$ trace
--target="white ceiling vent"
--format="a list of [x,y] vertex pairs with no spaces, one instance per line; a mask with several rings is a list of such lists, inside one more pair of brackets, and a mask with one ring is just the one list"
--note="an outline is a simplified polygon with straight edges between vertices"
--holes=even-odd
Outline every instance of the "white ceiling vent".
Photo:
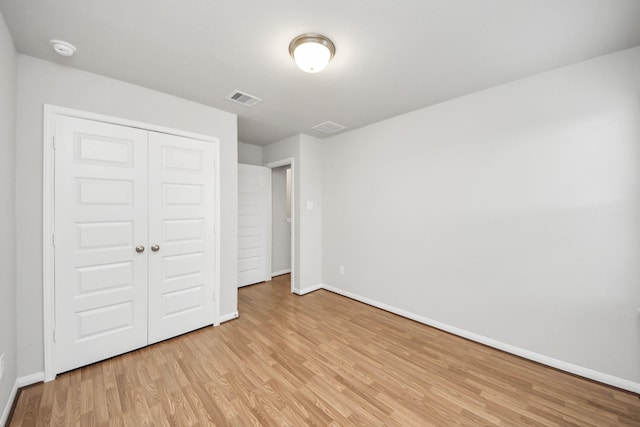
[[324,133],[329,134],[345,129],[346,127],[332,121],[328,121],[321,123],[312,127],[312,128],[316,130]]
[[235,90],[225,98],[229,100],[243,105],[248,107],[252,107],[261,101],[262,99],[237,90]]

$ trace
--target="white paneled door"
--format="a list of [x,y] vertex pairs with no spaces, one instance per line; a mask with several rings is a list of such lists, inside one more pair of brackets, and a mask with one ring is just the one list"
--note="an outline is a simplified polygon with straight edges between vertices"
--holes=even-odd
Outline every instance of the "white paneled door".
[[149,180],[149,232],[150,236],[149,271],[149,343],[160,341],[213,323],[213,287],[207,285],[214,282],[214,260],[215,241],[213,220],[215,216],[214,189],[214,153],[213,144],[161,133],[149,132],[149,176],[154,178]]
[[55,322],[56,372],[62,372],[133,350],[158,341],[213,323],[215,219],[213,144],[129,127],[83,119],[60,116],[55,121]]
[[147,246],[147,132],[138,129],[67,117],[60,117],[56,120],[55,233],[55,331],[57,371],[62,372],[147,345],[147,274],[148,264],[146,252],[138,253],[134,248],[139,245]]
[[271,169],[265,167],[242,164],[238,164],[238,283],[239,287],[271,279],[270,243],[271,180]]

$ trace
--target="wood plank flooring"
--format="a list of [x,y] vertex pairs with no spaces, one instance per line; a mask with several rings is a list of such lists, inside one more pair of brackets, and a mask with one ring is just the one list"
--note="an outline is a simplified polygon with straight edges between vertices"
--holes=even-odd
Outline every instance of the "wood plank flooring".
[[573,376],[483,346],[322,290],[301,297],[289,294],[289,276],[281,276],[270,282],[239,289],[240,318],[216,328],[207,328],[59,376],[55,381],[26,388],[21,391],[10,426],[76,425],[81,426],[203,426],[208,425],[251,426],[267,425],[312,426],[447,426],[456,425],[555,426],[640,426],[640,400],[638,396]]

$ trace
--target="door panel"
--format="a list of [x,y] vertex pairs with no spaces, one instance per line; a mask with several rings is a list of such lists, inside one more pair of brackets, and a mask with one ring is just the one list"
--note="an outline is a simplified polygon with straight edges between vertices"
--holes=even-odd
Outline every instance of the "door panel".
[[55,127],[55,177],[55,262],[56,372],[62,372],[144,346],[147,342],[147,253],[137,253],[134,246],[147,244],[147,132],[137,129],[69,117],[57,117]]
[[271,266],[268,260],[269,254],[268,244],[269,220],[271,177],[271,170],[266,167],[238,164],[238,287],[265,281],[270,279]]
[[214,292],[215,208],[215,161],[213,144],[172,135],[149,132],[149,245],[159,245],[159,251],[149,253],[149,344],[157,342],[213,323]]

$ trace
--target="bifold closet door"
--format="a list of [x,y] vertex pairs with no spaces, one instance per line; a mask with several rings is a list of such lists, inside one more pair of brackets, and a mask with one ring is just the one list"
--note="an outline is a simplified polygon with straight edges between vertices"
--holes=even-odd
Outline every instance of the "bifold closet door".
[[214,148],[213,144],[172,135],[149,132],[149,246],[149,344],[157,342],[213,323],[215,224],[215,189]]
[[87,120],[59,116],[55,124],[55,318],[56,372],[63,372],[147,345],[147,246],[148,234],[147,177],[147,131]]

